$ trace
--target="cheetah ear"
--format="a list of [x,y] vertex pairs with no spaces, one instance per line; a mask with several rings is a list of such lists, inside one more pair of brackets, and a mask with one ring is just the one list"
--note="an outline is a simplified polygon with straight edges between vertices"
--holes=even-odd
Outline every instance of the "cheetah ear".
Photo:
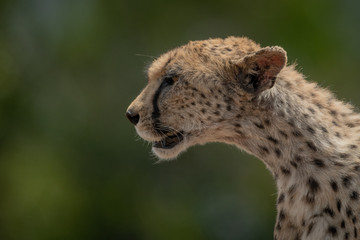
[[244,57],[237,65],[238,67],[238,75],[237,77],[240,82],[241,87],[247,92],[251,93],[256,95],[267,89],[272,88],[275,82],[276,78],[278,74],[286,64],[287,60],[286,52],[283,48],[275,46],[276,47],[267,47],[263,48],[256,52]]

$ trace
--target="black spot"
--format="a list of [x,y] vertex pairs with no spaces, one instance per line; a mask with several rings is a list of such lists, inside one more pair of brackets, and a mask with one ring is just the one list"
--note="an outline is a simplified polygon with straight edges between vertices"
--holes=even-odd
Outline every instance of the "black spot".
[[334,165],[336,166],[343,167],[344,165],[344,164],[340,162],[334,161]]
[[341,157],[339,158],[345,159],[349,157],[350,155],[345,153],[341,153],[339,156]]
[[290,163],[295,169],[299,166],[298,165],[295,161],[290,161]]
[[335,214],[333,210],[328,206],[326,207],[325,207],[323,211],[324,213],[329,215],[329,216],[333,218]]
[[333,226],[329,226],[328,231],[332,236],[337,236],[337,231],[336,227]]
[[217,122],[224,122],[225,120],[226,119],[222,117],[218,119]]
[[301,132],[296,130],[291,133],[296,137],[299,137],[303,136]]
[[244,135],[243,132],[237,129],[235,129],[235,132],[242,136]]
[[264,126],[262,124],[256,123],[254,121],[254,125],[260,129],[264,129]]
[[332,124],[336,126],[339,126],[337,122],[336,121],[332,121]]
[[345,232],[344,237],[345,240],[349,239],[349,232]]
[[237,128],[240,128],[241,126],[241,124],[237,123],[236,123],[233,125]]
[[275,151],[274,149],[276,155],[278,158],[281,157],[281,153],[280,149],[276,148],[275,147]]
[[296,188],[296,184],[293,184],[288,190],[288,194],[291,195],[295,192]]
[[260,149],[264,152],[268,154],[269,152],[268,148],[267,148],[263,146],[259,146]]
[[354,237],[357,238],[357,229],[358,228],[354,227]]
[[307,230],[307,236],[309,236],[313,228],[314,224],[315,223],[310,223]]
[[308,203],[312,203],[314,202],[316,193],[320,190],[320,187],[318,182],[313,177],[309,177],[307,184],[307,185],[309,189],[308,193],[306,194],[305,198]]
[[270,136],[268,136],[267,139],[275,144],[278,144],[279,143],[278,140]]
[[269,119],[265,119],[264,121],[265,125],[270,126],[271,124],[270,120]]
[[338,113],[334,110],[330,110],[330,114],[334,116],[338,115],[336,114]]
[[328,133],[328,131],[325,127],[321,126],[321,130],[325,133]]
[[341,136],[339,132],[336,132],[335,135],[336,137],[341,138]]
[[360,171],[360,165],[355,165],[354,168],[355,171]]
[[216,108],[221,108],[221,105],[220,104],[216,104]]
[[299,231],[296,235],[294,240],[300,240],[300,234]]
[[348,188],[350,186],[352,178],[352,177],[348,175],[343,177],[342,178],[342,182],[344,187]]
[[195,102],[191,102],[191,105],[195,106],[197,104]]
[[285,175],[287,175],[287,176],[291,174],[291,171],[289,169],[282,166],[280,168],[282,173]]
[[288,137],[288,136],[285,132],[280,130],[279,132],[286,140]]
[[302,225],[304,228],[305,224],[305,220],[303,218],[301,226]]
[[231,106],[229,105],[227,105],[227,109],[226,107],[227,111],[231,111]]
[[353,200],[358,200],[359,198],[359,193],[357,191],[353,191],[350,195],[350,198]]
[[353,224],[355,224],[357,221],[357,217],[355,215],[352,219]]
[[316,133],[315,132],[315,131],[312,127],[308,126],[307,129],[308,132],[312,134]]
[[357,145],[350,145],[350,147],[349,145],[350,149],[356,149],[357,147]]
[[312,142],[308,141],[306,143],[309,148],[314,151],[317,151],[317,148],[316,147]]
[[343,219],[341,223],[341,228],[345,228],[345,221]]
[[351,218],[349,217],[353,216],[353,212],[351,208],[348,206],[347,205],[346,211],[347,217]]
[[273,175],[275,180],[278,180],[279,177],[277,173],[274,173]]
[[201,111],[203,114],[207,112],[206,111],[203,107],[201,110]]
[[286,216],[283,210],[280,210],[279,214],[278,219],[279,222],[283,221],[286,217]]
[[318,108],[321,109],[323,108],[323,105],[319,103],[315,103]]
[[301,162],[302,160],[302,159],[299,155],[295,155],[295,157],[294,157],[297,162]]
[[276,230],[281,230],[281,228],[280,223],[277,223],[276,228]]
[[330,184],[334,192],[337,192],[338,190],[338,186],[336,182],[335,181],[331,181]]
[[278,198],[277,203],[278,204],[282,203],[284,201],[285,197],[284,193],[281,193]]
[[191,88],[191,89],[196,92],[198,92],[198,89],[194,87]]
[[214,114],[218,116],[220,115],[220,112],[219,111],[215,111]]
[[315,110],[314,109],[310,107],[311,108],[308,108],[309,111],[314,114],[315,112]]
[[314,164],[318,167],[323,168],[325,165],[323,160],[315,158],[313,161]]
[[170,56],[169,58],[165,64],[163,68],[165,69],[171,61],[172,59]]
[[208,101],[207,100],[205,104],[210,107],[211,107],[211,103]]
[[340,199],[337,199],[337,209],[339,213],[341,211],[341,207],[342,205]]

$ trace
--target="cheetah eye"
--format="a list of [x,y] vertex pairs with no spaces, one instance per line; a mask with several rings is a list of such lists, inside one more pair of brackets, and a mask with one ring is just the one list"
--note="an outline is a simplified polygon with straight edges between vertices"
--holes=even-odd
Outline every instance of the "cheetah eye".
[[173,85],[174,83],[174,78],[172,77],[165,77],[163,81],[164,87],[167,86]]

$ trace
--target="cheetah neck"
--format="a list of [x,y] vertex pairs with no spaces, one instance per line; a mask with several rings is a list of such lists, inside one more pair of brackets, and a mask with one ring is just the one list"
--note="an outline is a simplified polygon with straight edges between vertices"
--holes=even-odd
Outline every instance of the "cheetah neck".
[[242,135],[235,144],[262,159],[277,180],[278,188],[282,186],[295,171],[300,172],[295,178],[305,177],[312,173],[313,169],[326,166],[327,168],[348,163],[350,159],[356,158],[357,149],[356,140],[356,131],[360,131],[360,119],[359,114],[353,112],[351,106],[336,100],[330,92],[317,86],[316,84],[306,81],[302,75],[295,71],[293,67],[286,67],[279,75],[275,86],[257,98],[258,104],[261,110],[246,118],[241,129],[235,126],[232,132]]
[[[281,72],[274,87],[257,98],[258,106],[253,115],[239,118],[235,117],[229,121],[229,137],[224,141],[231,143],[255,155],[263,161],[272,173],[276,181],[279,195],[277,202],[278,214],[275,235],[279,239],[288,239],[288,236],[298,236],[305,232],[310,233],[314,222],[317,217],[325,215],[331,219],[335,216],[334,210],[337,209],[341,214],[339,218],[351,219],[352,209],[359,209],[353,203],[359,199],[359,192],[352,186],[357,186],[360,182],[357,177],[360,167],[358,148],[359,141],[357,136],[360,131],[360,115],[353,112],[351,106],[336,100],[330,92],[304,80],[303,76],[295,71],[291,66]],[[349,200],[343,201],[339,200],[338,192],[347,194]],[[335,227],[329,226],[332,234],[337,231]],[[240,117],[241,112],[235,114]]]

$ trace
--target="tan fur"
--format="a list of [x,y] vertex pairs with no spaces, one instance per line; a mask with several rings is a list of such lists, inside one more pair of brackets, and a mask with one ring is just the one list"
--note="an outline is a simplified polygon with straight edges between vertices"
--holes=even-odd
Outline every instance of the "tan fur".
[[[148,70],[148,85],[127,109],[140,117],[136,126],[137,133],[147,141],[156,142],[174,134],[183,135],[183,140],[177,145],[169,149],[153,147],[153,152],[162,159],[174,158],[188,147],[209,142],[224,142],[235,145],[260,158],[272,173],[277,183],[279,197],[277,206],[278,216],[274,234],[275,239],[357,239],[360,235],[360,154],[359,149],[360,115],[354,112],[350,105],[337,100],[329,91],[305,80],[302,74],[298,73],[293,66],[286,66],[286,53],[281,47],[271,47],[263,48],[247,38],[230,37],[225,39],[212,39],[204,41],[195,41],[164,54],[155,61]],[[171,78],[174,83],[170,86],[159,88],[166,77]],[[154,118],[154,102],[158,107],[158,117]],[[158,91],[158,98],[153,99]]]

